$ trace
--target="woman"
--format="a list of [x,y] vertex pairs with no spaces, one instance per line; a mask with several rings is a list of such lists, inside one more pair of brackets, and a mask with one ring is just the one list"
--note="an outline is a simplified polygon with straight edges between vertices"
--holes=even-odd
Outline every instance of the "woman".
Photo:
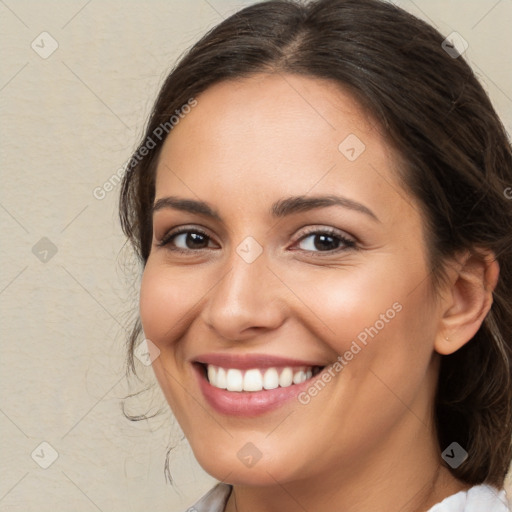
[[507,511],[503,482],[511,458],[512,230],[512,153],[506,134],[486,95],[461,55],[460,41],[446,39],[428,25],[393,5],[374,0],[320,0],[307,3],[279,0],[255,4],[230,17],[202,38],[170,73],[158,97],[144,138],[134,155],[124,179],[120,208],[121,222],[143,265],[139,320],[130,339],[129,356],[145,334],[156,377],[201,466],[221,482],[190,510],[240,512],[320,510],[400,512]]

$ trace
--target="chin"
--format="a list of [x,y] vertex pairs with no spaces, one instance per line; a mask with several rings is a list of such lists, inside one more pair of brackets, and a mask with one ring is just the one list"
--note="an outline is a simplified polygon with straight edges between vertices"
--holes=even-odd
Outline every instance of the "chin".
[[[225,450],[223,454],[202,452],[202,454],[194,452],[198,462],[205,471],[210,475],[220,481],[235,485],[262,486],[275,485],[276,481],[281,482],[288,481],[293,478],[292,474],[284,466],[286,462],[273,457],[263,457],[255,462],[250,460],[243,462],[244,457],[242,452],[239,458],[236,450],[230,451]],[[290,466],[290,460],[287,464]]]

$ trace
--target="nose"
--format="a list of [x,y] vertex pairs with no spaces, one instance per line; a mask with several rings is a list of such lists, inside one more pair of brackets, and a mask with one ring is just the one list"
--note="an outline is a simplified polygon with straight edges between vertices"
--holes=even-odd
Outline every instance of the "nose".
[[212,289],[208,295],[208,299],[203,308],[201,317],[206,324],[220,339],[238,342],[277,328],[286,320],[286,307],[282,297],[283,287],[272,271],[267,266],[266,259],[262,256],[252,263],[247,263],[235,253],[230,260],[222,277]]

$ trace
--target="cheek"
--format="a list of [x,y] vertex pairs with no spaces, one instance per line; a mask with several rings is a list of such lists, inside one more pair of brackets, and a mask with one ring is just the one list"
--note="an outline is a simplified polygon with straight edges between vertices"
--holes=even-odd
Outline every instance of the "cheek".
[[[202,412],[194,409],[194,402],[187,401],[187,395],[183,391],[182,377],[177,380],[176,375],[183,375],[183,369],[178,362],[185,359],[177,353],[182,350],[182,344],[177,342],[184,333],[187,316],[193,309],[193,305],[198,299],[194,297],[190,297],[193,283],[185,284],[185,280],[181,279],[159,262],[158,264],[150,258],[147,263],[142,277],[140,290],[139,313],[145,337],[155,344],[161,352],[152,364],[152,368],[167,401],[179,422],[186,430],[190,429],[189,418]],[[185,412],[192,410],[190,415]]]
[[139,309],[142,326],[146,337],[154,342],[160,349],[164,349],[180,336],[181,331],[185,328],[188,317],[194,312],[194,304],[198,303],[203,292],[199,282],[195,280],[194,273],[190,271],[182,276],[178,273],[148,260],[141,282]]
[[179,385],[170,376],[178,373],[182,374],[185,368],[185,344],[179,342],[185,335],[191,317],[197,309],[193,306],[199,302],[202,295],[200,283],[195,282],[194,273],[188,272],[188,276],[184,275],[180,277],[180,273],[168,268],[160,262],[152,261],[150,257],[143,273],[140,290],[139,312],[144,336],[159,348],[159,356],[153,363],[153,368],[163,390],[172,409],[176,410],[175,400],[181,395]]
[[436,325],[434,320],[435,316],[428,290],[426,268],[420,255],[409,254],[399,258],[395,254],[383,255],[366,264],[348,265],[344,268],[334,269],[301,275],[288,268],[287,282],[293,282],[294,292],[308,308],[316,314],[308,327],[325,343],[344,359],[342,370],[352,378],[362,379],[373,371],[392,382],[399,390],[403,384],[400,375],[406,380],[411,376],[419,376],[428,365],[431,356]]
[[161,335],[165,330],[176,315],[176,310],[168,305],[178,303],[175,288],[168,286],[166,277],[161,273],[157,273],[152,266],[148,262],[143,274],[141,283],[139,308],[141,321],[144,331],[146,337],[158,344],[161,342]]
[[368,331],[374,327],[381,331],[396,321],[396,317],[400,315],[405,295],[402,284],[395,279],[389,272],[383,272],[376,265],[353,265],[335,269],[323,269],[319,272],[300,273],[290,269],[285,271],[289,273],[283,280],[288,283],[293,283],[293,291],[300,300],[300,306],[305,310],[310,309],[315,315],[314,323],[318,338],[327,341],[340,354],[349,348],[351,341],[358,338],[363,342],[368,335]]

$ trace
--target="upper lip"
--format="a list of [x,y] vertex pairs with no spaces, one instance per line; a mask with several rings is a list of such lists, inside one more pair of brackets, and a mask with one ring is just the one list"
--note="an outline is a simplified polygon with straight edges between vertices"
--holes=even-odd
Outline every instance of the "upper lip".
[[196,357],[193,362],[218,366],[225,368],[242,369],[280,367],[302,367],[326,366],[326,364],[316,361],[295,359],[286,357],[266,354],[237,354],[215,353],[210,353]]

